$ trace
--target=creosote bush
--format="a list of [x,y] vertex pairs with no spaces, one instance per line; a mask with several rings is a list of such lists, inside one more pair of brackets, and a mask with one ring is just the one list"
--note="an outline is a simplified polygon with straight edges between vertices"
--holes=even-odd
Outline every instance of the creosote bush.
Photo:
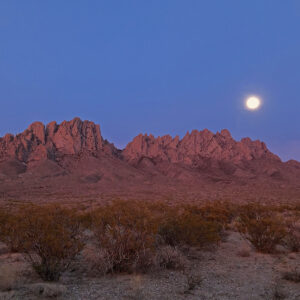
[[115,201],[110,205],[104,207],[95,212],[93,216],[93,226],[99,247],[104,250],[105,259],[110,262],[110,272],[131,272],[138,269],[146,269],[150,263],[150,258],[151,254],[154,250],[156,226],[157,226],[149,208],[143,203],[134,201],[130,202]]
[[[105,254],[105,260],[110,262],[111,267],[109,272],[130,272],[140,270],[148,270],[159,258],[156,253],[161,250],[164,245],[174,247],[186,245],[191,246],[204,246],[216,243],[220,240],[223,229],[230,218],[228,211],[224,212],[219,208],[214,210],[211,204],[209,208],[186,205],[178,205],[173,207],[162,203],[147,203],[139,201],[114,201],[109,205],[105,206],[92,213],[93,230],[95,233],[100,252]],[[175,255],[170,258],[170,262],[161,262],[169,266],[175,266],[182,265],[182,262],[172,262],[172,259],[176,260]],[[169,250],[169,254],[177,252]],[[178,260],[183,260],[181,259],[178,254]],[[166,259],[159,256],[162,260]]]
[[[191,205],[181,204],[172,206],[161,202],[125,201],[117,200],[93,210],[68,209],[58,205],[47,205],[43,206],[29,205],[24,205],[13,210],[0,208],[0,240],[9,246],[12,251],[22,252],[42,279],[53,281],[58,280],[60,276],[66,269],[77,254],[87,255],[90,262],[88,265],[96,269],[98,274],[102,274],[118,272],[145,272],[154,268],[184,269],[186,261],[182,251],[191,247],[205,247],[217,244],[224,236],[224,230],[231,228],[233,224],[237,224],[238,231],[252,243],[259,252],[270,253],[274,252],[276,244],[281,244],[293,251],[299,251],[299,230],[295,227],[298,221],[297,210],[288,206],[266,206],[255,203],[244,205],[235,205],[224,202],[209,202],[199,205]],[[81,252],[86,241],[87,247]]]
[[286,229],[287,233],[283,241],[283,244],[290,250],[294,252],[299,252],[300,250],[300,231],[297,227],[296,223],[298,219],[296,218],[291,218],[293,219],[289,219],[285,222],[286,224]]
[[187,264],[187,260],[185,256],[183,254],[177,247],[173,247],[166,245],[167,246],[162,246],[158,248],[155,254],[153,262],[154,263],[154,267],[160,269],[184,270],[186,268]]
[[274,252],[277,244],[281,244],[287,235],[287,230],[283,219],[274,212],[270,210],[266,207],[257,203],[252,203],[242,207],[239,217],[238,222],[237,228],[242,235],[251,242],[258,251],[265,253],[270,253]]
[[[183,246],[204,246],[217,243],[220,239],[223,230],[232,219],[232,213],[227,206],[213,203],[206,204],[200,207],[193,205],[178,205],[172,206],[159,202],[152,203],[139,201],[125,201],[117,200],[92,211],[85,212],[66,209],[56,205],[38,206],[27,205],[12,213],[0,215],[0,239],[10,246],[12,250],[26,253],[26,257],[30,260],[34,268],[44,280],[57,280],[70,261],[82,249],[82,242],[79,238],[82,227],[93,231],[96,240],[98,255],[94,257],[99,259],[99,267],[103,273],[112,272],[122,272],[145,271],[157,264],[176,269],[184,263],[179,248]],[[6,218],[3,227],[1,223],[2,218]]]
[[17,213],[13,212],[12,211],[7,209],[1,208],[0,211],[0,241],[4,242],[9,248],[11,252],[19,252],[21,251],[24,239],[20,233],[21,231],[21,226],[20,219]]
[[158,233],[168,245],[175,246],[181,245],[198,246],[200,247],[215,243],[220,241],[223,228],[226,222],[226,216],[217,211],[214,211],[211,206],[206,211],[206,207],[200,207],[189,205],[175,207],[169,210],[159,224]]
[[2,240],[16,250],[25,254],[25,256],[30,262],[32,266],[42,279],[49,281],[57,281],[62,273],[68,266],[74,257],[79,253],[82,248],[82,244],[80,240],[80,225],[74,212],[56,205],[37,206],[31,205],[27,205],[22,207],[17,211],[7,217],[1,237]]

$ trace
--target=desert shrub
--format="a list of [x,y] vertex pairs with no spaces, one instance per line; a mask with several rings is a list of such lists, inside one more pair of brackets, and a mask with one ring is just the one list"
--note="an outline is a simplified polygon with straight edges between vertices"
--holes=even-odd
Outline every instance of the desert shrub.
[[111,262],[105,249],[99,248],[95,245],[89,245],[83,249],[82,254],[83,259],[82,263],[83,271],[91,276],[104,275],[110,271],[111,269],[112,271],[113,266]]
[[138,269],[146,269],[151,263],[150,254],[154,249],[156,225],[150,211],[146,205],[140,202],[133,201],[131,202],[116,201],[111,204],[102,208],[94,214],[94,229],[100,252],[104,250],[105,259],[110,262],[110,272],[131,272]]
[[156,268],[170,269],[177,270],[182,270],[186,267],[187,263],[187,260],[183,253],[176,247],[172,247],[167,245],[166,246],[162,246],[157,249],[155,254],[153,263]]
[[180,212],[179,213],[179,208],[178,206],[176,207],[171,207],[163,211],[164,213],[158,217],[158,228],[157,232],[160,238],[159,240],[158,238],[159,243],[164,244],[166,244],[174,247],[178,245],[180,242],[180,236],[181,230],[179,218]]
[[5,208],[0,207],[0,241],[3,241],[4,236],[5,236],[4,232],[5,230],[5,226],[7,222],[7,212],[3,209]]
[[22,219],[20,215],[16,213],[9,210],[5,210],[4,208],[0,210],[0,241],[4,242],[9,248],[10,252],[19,252],[21,251],[23,246],[22,223],[21,224]]
[[296,225],[296,223],[297,219],[290,219],[286,221],[286,235],[283,240],[283,244],[290,250],[294,252],[296,252],[300,251],[300,233]]
[[28,257],[37,273],[45,280],[54,281],[58,280],[62,272],[67,268],[74,257],[79,253],[83,246],[80,237],[81,229],[76,214],[71,210],[64,209],[58,206],[48,206],[41,208],[31,208],[26,212],[25,210],[25,222],[26,226],[25,235],[27,242],[24,247]]
[[185,244],[191,246],[205,246],[217,242],[221,239],[221,235],[223,227],[221,222],[215,218],[203,208],[199,208],[196,206],[179,206],[179,207],[169,210],[159,225],[158,233],[162,237],[166,244],[173,246]]
[[98,240],[100,243],[101,247],[105,249],[104,256],[105,254],[105,259],[111,262],[111,272],[115,271],[122,272],[122,271],[131,272],[136,269],[140,267],[143,263],[149,248],[152,246],[151,238],[145,233],[130,229],[123,226],[114,225],[113,227],[108,225],[103,232],[98,234]]
[[82,227],[86,229],[91,229],[93,225],[93,223],[94,211],[90,210],[91,211],[83,211],[79,210],[77,214],[78,215],[78,219]]
[[17,250],[25,253],[25,257],[29,260],[32,266],[42,279],[49,281],[54,281],[58,280],[61,274],[68,266],[77,253],[81,250],[82,246],[79,236],[81,231],[76,214],[71,210],[66,209],[56,205],[39,206],[27,205],[22,207],[17,211],[7,220],[5,237],[4,241],[11,245],[17,245]]
[[5,226],[7,216],[7,212],[3,209],[5,208],[0,207],[0,240],[1,238],[1,233],[3,230],[4,224]]
[[236,216],[238,212],[237,206],[231,203],[219,201],[215,201],[211,202],[208,202],[203,205],[198,207],[192,206],[191,205],[191,209],[201,215],[205,220],[213,222],[220,224],[223,228],[224,229],[226,229],[229,223],[233,222],[232,221]]
[[251,242],[258,251],[265,253],[271,253],[275,251],[276,245],[282,243],[283,240],[287,233],[283,219],[275,213],[267,209],[268,208],[257,203],[252,203],[242,207],[238,221],[237,228],[242,235]]

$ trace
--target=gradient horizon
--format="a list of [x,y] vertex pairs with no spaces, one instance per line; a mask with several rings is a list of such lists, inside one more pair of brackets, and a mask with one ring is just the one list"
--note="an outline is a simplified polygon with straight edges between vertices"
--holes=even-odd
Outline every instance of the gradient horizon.
[[[139,133],[151,133],[156,136],[167,134],[183,136],[187,131],[207,128],[214,132],[227,128],[236,140],[248,136],[265,142],[270,150],[285,160],[293,158],[300,160],[300,124],[299,120],[300,104],[299,98],[300,92],[300,2],[291,0],[283,2],[278,0],[230,1],[120,1],[27,1],[3,0],[0,5],[0,137],[8,132],[15,134],[24,130],[34,121],[44,122],[69,120],[77,116],[100,124],[103,137],[121,149]],[[257,95],[264,101],[260,110],[251,112],[244,109],[244,99],[250,95]]]

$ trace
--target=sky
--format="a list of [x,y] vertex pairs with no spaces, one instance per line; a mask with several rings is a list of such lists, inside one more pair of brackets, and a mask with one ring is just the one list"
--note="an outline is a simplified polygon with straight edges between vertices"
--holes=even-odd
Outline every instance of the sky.
[[[125,0],[104,1],[98,0],[34,0],[0,0],[0,137],[9,132],[14,134],[24,130],[34,121],[44,122],[70,120],[76,116],[99,123],[103,136],[121,149],[139,133],[151,133],[157,136],[167,134],[184,136],[187,131],[207,128],[214,132],[227,128],[237,140],[246,136],[265,141],[268,147],[285,161],[292,158],[300,160],[300,0],[253,0],[249,1],[231,0]],[[258,95],[262,101],[261,110],[251,111],[244,109],[244,102],[248,95]]]

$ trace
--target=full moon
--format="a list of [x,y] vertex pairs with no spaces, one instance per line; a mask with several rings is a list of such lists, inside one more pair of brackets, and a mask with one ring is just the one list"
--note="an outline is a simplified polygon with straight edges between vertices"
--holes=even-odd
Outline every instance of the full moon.
[[246,103],[246,108],[250,110],[256,110],[260,107],[261,103],[261,101],[258,97],[254,96],[250,96],[252,97],[247,98]]

